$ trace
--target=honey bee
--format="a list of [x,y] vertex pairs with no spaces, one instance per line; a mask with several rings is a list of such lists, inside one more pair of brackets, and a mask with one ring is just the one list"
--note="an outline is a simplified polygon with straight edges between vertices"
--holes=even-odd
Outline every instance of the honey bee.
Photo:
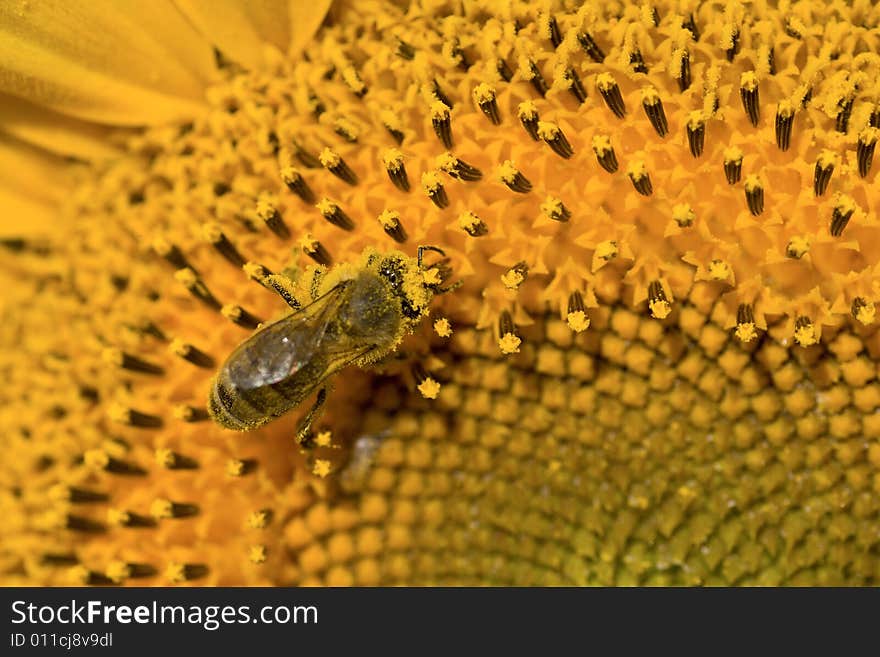
[[426,269],[423,262],[424,251],[433,251],[446,256],[438,247],[419,246],[416,259],[396,251],[380,253],[368,248],[358,263],[338,265],[329,271],[317,270],[310,284],[311,302],[301,307],[290,295],[279,292],[294,310],[284,317],[260,329],[236,348],[221,367],[213,380],[207,409],[215,422],[228,429],[244,431],[262,426],[297,407],[317,390],[317,400],[298,428],[298,441],[303,442],[309,435],[311,426],[326,398],[326,381],[349,364],[364,367],[376,363],[392,353],[405,335],[412,332],[426,315],[433,296],[458,286],[441,287],[451,273],[447,257]]

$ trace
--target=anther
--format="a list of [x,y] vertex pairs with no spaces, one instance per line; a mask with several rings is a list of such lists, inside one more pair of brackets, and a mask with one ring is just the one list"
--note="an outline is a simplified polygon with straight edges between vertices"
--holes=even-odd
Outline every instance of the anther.
[[640,50],[634,49],[631,53],[629,59],[630,66],[631,66],[634,73],[648,73],[648,69]]
[[171,409],[174,417],[179,420],[190,423],[204,421],[208,419],[209,415],[206,409],[194,407],[184,404],[178,404]]
[[399,213],[389,210],[384,210],[378,217],[379,222],[386,234],[399,243],[404,243],[407,239],[407,234],[401,222]]
[[835,123],[836,123],[836,130],[841,133],[847,133],[849,122],[852,112],[854,100],[851,98],[841,99],[839,105],[840,109],[837,115]]
[[568,89],[578,102],[579,104],[583,104],[587,100],[588,95],[582,81],[574,68],[570,67],[565,67],[562,73],[562,79]]
[[228,319],[237,325],[247,329],[255,329],[261,322],[261,320],[240,306],[232,304],[226,304],[221,309],[221,314]]
[[308,105],[316,119],[321,117],[327,110],[325,103],[317,95],[313,90],[309,90],[308,95]]
[[853,299],[851,306],[851,313],[855,319],[864,325],[867,325],[873,322],[875,317],[875,307],[873,303],[869,304],[863,297],[857,297]]
[[690,205],[686,203],[676,204],[672,210],[672,218],[680,228],[690,227],[694,222],[696,218],[696,214]]
[[830,232],[832,236],[839,237],[842,233],[855,211],[856,205],[852,198],[842,194],[837,197],[833,211],[830,227]]
[[198,463],[193,459],[167,448],[160,448],[155,451],[155,459],[157,464],[161,467],[171,470],[198,469]]
[[757,337],[757,331],[751,304],[743,304],[738,305],[735,332],[736,337],[743,342],[748,342]]
[[223,232],[219,225],[213,222],[209,222],[201,225],[201,230],[203,238],[214,247],[214,248],[223,258],[236,267],[240,267],[244,264],[245,260],[226,236]]
[[320,168],[321,166],[320,160],[313,154],[299,145],[296,141],[292,141],[292,145],[295,157],[299,160],[301,164],[307,168],[314,169]]
[[740,87],[740,94],[743,107],[752,125],[756,128],[760,118],[759,95],[759,82],[756,74],[752,71],[748,71],[741,74]]
[[400,190],[406,192],[410,191],[410,186],[404,162],[403,154],[398,149],[387,149],[382,156],[382,161],[391,182]]
[[333,261],[329,252],[323,244],[309,235],[300,239],[299,243],[303,253],[320,265],[327,267],[331,266]]
[[262,220],[270,231],[282,239],[287,239],[291,236],[289,230],[283,220],[280,213],[273,203],[266,199],[260,199],[257,204],[255,212],[258,218]]
[[556,154],[565,159],[571,158],[574,152],[570,144],[565,135],[559,126],[551,122],[539,121],[537,128],[538,135],[547,143]]
[[465,53],[462,49],[458,37],[454,38],[443,43],[442,47],[442,51],[444,55],[450,62],[454,64],[460,69],[465,72],[469,70],[472,64]]
[[146,471],[136,465],[111,456],[106,451],[99,449],[87,450],[83,455],[83,462],[88,467],[97,470],[101,470],[109,473],[121,475],[145,475]]
[[183,269],[189,267],[189,264],[178,247],[168,242],[164,238],[158,237],[152,241],[152,247],[155,253],[164,259],[177,269]]
[[172,583],[181,583],[205,577],[209,572],[208,566],[203,564],[182,563],[172,562],[167,567],[164,573],[166,579]]
[[484,222],[476,215],[471,212],[467,211],[459,215],[458,220],[459,225],[466,233],[472,237],[479,237],[488,234],[488,228]]
[[693,14],[689,14],[686,20],[682,22],[682,27],[690,32],[694,41],[699,41],[700,37],[699,31],[694,19]]
[[690,60],[689,52],[686,49],[681,55],[679,67],[679,72],[676,78],[680,92],[684,92],[690,87],[692,79],[691,77]]
[[442,101],[439,100],[432,103],[430,107],[432,122],[435,133],[446,149],[452,149],[453,143],[451,129],[451,118],[449,106]]
[[428,399],[436,399],[439,394],[441,387],[438,381],[428,374],[424,367],[419,363],[414,363],[411,369],[413,377],[416,382],[416,386],[422,396]]
[[299,171],[292,167],[283,167],[280,172],[281,178],[289,190],[298,196],[303,201],[309,204],[314,204],[315,200],[314,194]]
[[150,515],[158,520],[161,519],[175,519],[191,517],[199,514],[199,508],[195,504],[174,502],[163,498],[160,498],[153,501],[150,507]]
[[633,160],[627,168],[627,175],[631,181],[633,186],[637,192],[644,196],[650,196],[654,190],[645,164],[642,160]]
[[169,345],[169,351],[173,354],[199,367],[206,368],[213,368],[215,364],[214,359],[194,346],[175,337]]
[[605,54],[598,45],[590,34],[586,32],[582,32],[577,35],[577,39],[581,47],[587,56],[597,63],[602,63],[605,58]]
[[705,120],[701,111],[695,111],[690,113],[686,126],[689,148],[693,157],[700,157],[703,151],[705,138]]
[[334,202],[324,197],[316,206],[319,211],[328,222],[344,230],[349,231],[354,230],[354,223],[346,213]]
[[837,158],[836,154],[828,150],[823,150],[820,154],[815,165],[814,176],[814,196],[820,196],[824,194],[830,182],[832,174],[834,170]]
[[744,182],[745,193],[748,207],[752,215],[757,216],[763,212],[764,206],[764,190],[762,184],[757,176],[753,174],[747,177]]
[[101,523],[84,517],[71,514],[67,514],[65,520],[64,527],[69,530],[86,533],[100,533],[105,531],[106,527]]
[[155,567],[149,564],[115,561],[108,564],[105,574],[113,583],[120,584],[129,579],[136,578],[152,577],[156,575],[157,571]]
[[441,88],[438,82],[435,77],[432,82],[431,93],[441,102],[447,106],[447,108],[451,110],[454,106],[454,104],[448,96]]
[[513,76],[513,72],[510,67],[506,60],[502,58],[498,58],[496,65],[496,69],[500,77],[506,82],[510,82]]
[[521,261],[516,264],[504,274],[501,277],[501,281],[507,289],[514,291],[518,289],[526,279],[529,271],[529,267],[525,261]]
[[149,362],[116,348],[108,348],[103,351],[102,356],[104,361],[119,367],[130,371],[154,375],[160,375],[164,374],[164,369],[160,366]]
[[409,61],[413,60],[415,56],[415,50],[412,45],[408,43],[397,37],[397,43],[396,54],[402,58]]
[[483,113],[490,121],[494,125],[500,125],[501,120],[494,87],[485,83],[481,83],[473,90],[473,97],[475,102]]
[[809,252],[810,244],[809,239],[804,236],[794,236],[788,243],[786,247],[786,256],[795,259],[800,259]]
[[732,62],[740,50],[740,35],[738,30],[735,28],[731,35],[730,40],[731,46],[725,49],[725,54],[728,62]]
[[319,159],[323,167],[341,180],[352,186],[357,185],[358,179],[353,170],[349,167],[338,153],[329,148],[324,148],[320,154]]
[[660,96],[655,88],[651,87],[644,87],[641,92],[643,109],[652,126],[661,138],[665,137],[668,132],[668,124],[667,120]]
[[794,117],[795,112],[793,107],[790,102],[783,100],[778,104],[775,122],[775,126],[776,144],[781,151],[786,151],[790,147],[790,143]]
[[544,35],[548,38],[555,49],[562,43],[563,38],[556,18],[552,15],[543,16],[545,20],[542,25]]
[[866,178],[871,168],[877,140],[880,129],[873,127],[868,127],[861,131],[858,141],[857,148],[857,157],[859,174],[862,178]]
[[795,321],[794,340],[800,345],[804,347],[816,344],[818,340],[814,326],[810,318],[803,316],[798,316]]
[[568,298],[566,321],[569,327],[577,333],[581,332],[587,329],[590,324],[590,320],[587,316],[584,302],[582,294],[578,291],[573,291]]
[[671,311],[671,305],[659,280],[656,280],[649,283],[648,290],[648,302],[651,315],[655,318],[662,319],[668,316]]
[[875,128],[880,128],[880,105],[876,105],[872,111],[869,120],[869,126]]
[[350,143],[357,143],[360,133],[358,126],[346,118],[344,117],[338,117],[334,120],[333,127],[334,132],[345,140]]
[[563,200],[553,197],[549,197],[541,204],[540,208],[543,214],[549,219],[560,222],[566,222],[571,218],[571,213],[562,201]]
[[507,354],[518,353],[522,341],[518,334],[517,330],[512,317],[509,311],[505,310],[500,313],[498,328],[499,339],[498,343],[502,353]]
[[119,404],[115,404],[108,409],[108,415],[111,420],[124,424],[136,427],[145,428],[158,428],[164,425],[160,417],[132,409]]
[[524,101],[518,105],[518,116],[524,128],[531,138],[536,141],[540,140],[538,133],[539,114],[535,105],[532,101]]
[[89,504],[105,502],[110,498],[107,494],[91,490],[76,487],[68,486],[64,484],[59,484],[48,489],[49,496],[56,501],[65,501],[74,504]]
[[157,524],[154,518],[123,509],[111,509],[108,510],[107,517],[108,521],[112,526],[130,528],[154,528]]
[[609,173],[615,173],[618,169],[618,161],[609,137],[600,135],[592,137],[592,148],[597,158],[598,163]]
[[269,269],[259,263],[251,262],[247,262],[242,268],[248,278],[260,284],[268,289],[272,289],[268,282],[268,278],[272,273]]
[[724,171],[727,182],[731,185],[736,184],[741,179],[742,165],[744,155],[740,148],[734,146],[725,149],[723,154],[724,158]]
[[350,65],[345,67],[341,70],[341,75],[344,82],[356,97],[361,98],[367,93],[367,87],[361,78],[358,72],[353,66]]
[[623,118],[626,114],[626,109],[619,86],[613,76],[609,73],[605,72],[598,75],[596,79],[597,88],[609,109],[614,113],[617,118]]
[[523,66],[521,66],[523,77],[531,82],[533,87],[538,94],[542,97],[546,96],[549,87],[545,79],[534,61],[530,60],[526,60]]
[[227,462],[225,470],[227,475],[231,477],[238,477],[245,476],[255,471],[258,463],[252,459],[232,459]]
[[380,118],[383,125],[398,145],[403,143],[405,136],[399,116],[394,111],[387,109],[380,112]]
[[422,174],[421,181],[422,186],[430,199],[438,208],[443,209],[449,206],[449,199],[439,175],[436,171],[427,171]]
[[439,156],[435,160],[435,166],[449,175],[453,178],[468,182],[474,182],[482,179],[482,174],[480,170],[470,165],[448,152]]
[[219,310],[221,305],[193,269],[189,267],[185,267],[176,271],[174,275],[175,279],[181,284],[195,297],[214,310]]
[[526,193],[532,190],[532,186],[529,180],[519,171],[511,160],[507,160],[498,168],[498,177],[510,190],[519,193]]

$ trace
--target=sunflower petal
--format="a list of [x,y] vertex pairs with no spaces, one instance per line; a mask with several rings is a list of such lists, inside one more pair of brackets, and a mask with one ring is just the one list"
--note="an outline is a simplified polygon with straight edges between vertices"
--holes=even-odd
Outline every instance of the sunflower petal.
[[137,0],[42,0],[38,2],[0,3],[0,90],[79,118],[108,124],[133,125],[179,119],[189,116],[201,107],[204,86],[211,80],[215,70],[211,45],[192,27],[169,0],[155,0],[148,3]]
[[298,53],[319,27],[330,5],[330,0],[305,1],[301,0],[225,0],[221,3],[210,0],[176,0],[177,5],[196,27],[226,55],[249,68],[258,67],[264,60],[266,45],[274,46],[282,52]]

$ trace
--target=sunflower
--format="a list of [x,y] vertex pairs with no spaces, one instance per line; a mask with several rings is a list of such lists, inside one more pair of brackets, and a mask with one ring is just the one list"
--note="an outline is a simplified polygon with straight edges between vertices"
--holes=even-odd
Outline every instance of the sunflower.
[[[880,383],[877,379],[878,203],[874,149],[880,130],[880,10],[870,2],[763,1],[539,2],[484,0],[326,3],[169,0],[155,3],[16,3],[0,8],[3,278],[0,501],[5,527],[0,563],[4,583],[295,585],[876,584],[880,578]],[[314,273],[358,262],[368,250],[414,252],[420,244],[442,248],[459,287],[434,299],[430,314],[387,363],[338,376],[308,445],[295,441],[301,410],[259,429],[238,434],[216,426],[205,409],[212,376],[228,354],[264,323],[284,315]]]

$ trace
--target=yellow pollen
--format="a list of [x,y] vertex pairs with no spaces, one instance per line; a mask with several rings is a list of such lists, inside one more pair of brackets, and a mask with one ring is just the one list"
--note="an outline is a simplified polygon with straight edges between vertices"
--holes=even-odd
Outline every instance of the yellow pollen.
[[574,331],[579,333],[587,329],[590,325],[590,320],[584,311],[574,311],[567,314],[566,319],[568,326]]
[[331,473],[332,469],[332,465],[330,461],[325,459],[316,459],[312,469],[312,473],[316,476],[321,478],[325,478]]
[[512,333],[506,333],[500,338],[498,342],[500,349],[503,354],[510,354],[519,353],[520,349],[519,348],[522,342],[519,337]]
[[418,389],[422,396],[428,399],[435,399],[438,397],[441,387],[439,383],[435,379],[428,377],[418,384]]
[[436,320],[433,325],[433,328],[436,334],[440,337],[446,338],[451,336],[453,332],[451,322],[445,317]]

